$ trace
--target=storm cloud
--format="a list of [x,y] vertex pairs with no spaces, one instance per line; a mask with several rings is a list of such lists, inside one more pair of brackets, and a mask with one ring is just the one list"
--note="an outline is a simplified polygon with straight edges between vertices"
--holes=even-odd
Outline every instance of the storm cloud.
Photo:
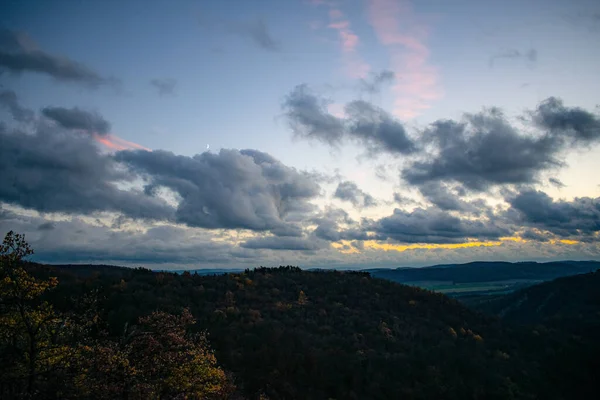
[[97,113],[83,110],[77,108],[51,107],[47,107],[42,110],[43,115],[52,120],[64,128],[69,129],[76,129],[85,131],[90,134],[107,135],[111,128],[110,123]]

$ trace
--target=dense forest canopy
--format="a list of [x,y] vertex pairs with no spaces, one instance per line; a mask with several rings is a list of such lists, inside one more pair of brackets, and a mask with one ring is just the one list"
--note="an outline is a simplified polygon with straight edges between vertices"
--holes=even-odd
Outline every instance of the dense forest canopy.
[[50,398],[146,398],[401,399],[560,399],[585,398],[597,390],[598,346],[586,338],[575,337],[555,327],[514,325],[472,310],[445,295],[374,278],[367,272],[304,271],[296,267],[258,268],[234,274],[207,276],[110,267],[65,268],[22,262],[31,251],[21,236],[9,234],[2,249],[2,322],[2,397],[16,398],[34,394]]

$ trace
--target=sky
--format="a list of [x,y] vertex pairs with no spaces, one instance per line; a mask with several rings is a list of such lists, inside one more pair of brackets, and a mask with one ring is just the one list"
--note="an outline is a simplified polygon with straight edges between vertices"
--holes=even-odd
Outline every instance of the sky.
[[85,1],[3,0],[0,23],[0,232],[22,232],[35,251],[35,261],[54,263],[101,263],[162,269],[233,268],[286,265],[329,268],[404,267],[479,260],[536,261],[600,259],[600,149],[600,7],[595,0],[461,1],[357,0]]

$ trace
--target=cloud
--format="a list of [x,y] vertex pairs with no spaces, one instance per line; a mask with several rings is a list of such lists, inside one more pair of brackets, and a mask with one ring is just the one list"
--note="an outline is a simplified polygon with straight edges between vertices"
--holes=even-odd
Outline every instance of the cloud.
[[553,185],[558,188],[563,188],[566,186],[563,182],[556,178],[552,178],[552,177],[548,179],[549,183]]
[[[11,229],[20,233],[24,233],[27,240],[36,250],[32,260],[54,263],[95,263],[154,267],[181,268],[182,264],[199,268],[210,266],[230,266],[241,262],[254,263],[253,259],[261,255],[259,251],[249,252],[228,242],[215,240],[208,232],[167,225],[132,229],[114,229],[98,223],[94,224],[77,217],[59,221],[48,221],[41,217],[14,215],[13,219],[0,221],[0,231],[5,232]],[[52,225],[53,229],[38,229],[43,225]]]
[[90,134],[107,135],[111,128],[110,123],[97,113],[82,110],[76,107],[70,109],[62,107],[47,107],[42,110],[42,114],[55,122],[64,128],[82,130]]
[[326,110],[327,102],[323,99],[318,97],[305,85],[298,85],[285,99],[282,107],[292,130],[296,137],[321,141],[333,146],[341,144],[344,140],[348,140],[357,142],[366,148],[367,152],[373,155],[383,151],[391,153],[410,154],[417,150],[414,142],[408,136],[402,124],[397,121],[384,110],[362,100],[352,101],[345,106],[345,112],[346,118],[339,118],[332,115]]
[[157,90],[158,94],[162,97],[172,95],[174,95],[177,82],[174,78],[156,78],[151,80],[150,79],[150,84]]
[[[337,33],[345,71],[347,75],[353,78],[366,78],[371,67],[358,53],[357,48],[360,42],[360,38],[352,28],[350,20],[345,15],[335,1],[313,1],[308,3],[314,6],[326,6],[328,10],[328,21],[327,28],[333,30]],[[311,29],[318,29],[318,25],[313,23]]]
[[396,208],[392,215],[373,222],[365,226],[365,230],[374,232],[379,240],[391,239],[397,242],[406,243],[461,243],[469,239],[496,239],[510,234],[510,230],[498,226],[493,221],[485,220],[474,220],[462,219],[435,208],[417,208],[409,213]]
[[546,231],[561,237],[572,237],[589,240],[598,240],[597,234],[600,230],[600,198],[576,198],[572,201],[555,200],[542,191],[532,190],[525,190],[505,199],[513,207],[507,214],[515,223]]
[[287,232],[294,229],[294,223],[286,220],[288,215],[298,212],[302,213],[312,210],[308,202],[320,194],[320,187],[310,175],[286,166],[268,154],[253,150],[229,150],[223,149],[217,154],[205,152],[192,157],[176,155],[170,152],[160,150],[152,152],[138,151],[119,151],[115,156],[117,160],[126,164],[132,170],[142,175],[148,182],[148,188],[165,187],[175,192],[181,199],[176,211],[176,220],[189,226],[213,229],[247,229],[256,231]]
[[339,183],[334,194],[334,197],[344,201],[348,201],[356,207],[366,207],[364,208],[372,207],[377,205],[377,201],[370,195],[359,189],[357,185],[353,182],[349,181],[344,181]]
[[500,110],[490,109],[474,114],[466,114],[461,122],[449,120],[439,120],[431,124],[423,134],[422,139],[425,144],[432,145],[433,151],[423,156],[421,160],[414,161],[402,170],[402,176],[409,184],[418,185],[433,181],[457,182],[472,190],[482,191],[493,185],[506,184],[520,184],[537,182],[538,172],[563,165],[557,156],[562,149],[561,142],[555,135],[543,134],[535,136],[522,134],[508,122]]
[[396,83],[392,89],[395,96],[393,115],[399,118],[407,119],[415,117],[430,106],[432,102],[442,97],[443,93],[439,84],[437,69],[428,63],[430,52],[426,44],[428,29],[426,25],[419,21],[412,9],[411,2],[404,0],[368,0],[368,11],[369,21],[375,31],[380,43],[387,47],[391,60],[391,68],[397,79]]
[[419,204],[415,200],[409,197],[407,197],[397,192],[393,192],[393,202],[401,206]]
[[2,90],[0,93],[0,107],[4,107],[9,111],[15,121],[22,122],[28,122],[32,121],[34,117],[34,113],[33,111],[23,107],[19,104],[18,99],[15,92],[10,90]]
[[460,196],[450,192],[447,185],[437,182],[428,182],[420,187],[419,189],[422,195],[434,205],[445,211],[454,211],[469,212],[479,214],[487,209],[485,203],[477,202],[471,202],[461,199]]
[[373,94],[379,93],[383,84],[393,83],[395,79],[395,73],[390,70],[383,70],[378,73],[372,74],[369,78],[361,79],[360,82],[360,89],[368,93]]
[[329,15],[330,21],[328,28],[335,30],[337,32],[347,74],[353,78],[365,78],[370,69],[370,65],[363,60],[357,52],[357,48],[360,40],[357,34],[352,30],[350,21],[344,15],[340,9],[332,5],[329,5]]
[[560,99],[554,97],[550,97],[541,103],[533,113],[531,113],[533,120],[539,128],[543,129],[560,138],[569,138],[572,144],[578,145],[591,143],[600,139],[600,117],[583,109],[576,107],[566,107]]
[[330,145],[335,145],[339,144],[344,134],[344,129],[343,120],[330,114],[327,110],[327,102],[313,94],[306,83],[295,87],[283,102],[282,106],[293,133],[298,137],[305,139],[316,139],[324,142]]
[[48,53],[38,48],[37,44],[24,34],[15,32],[0,27],[0,70],[5,69],[17,74],[28,72],[39,73],[48,75],[59,81],[79,83],[92,88],[96,88],[102,85],[117,85],[118,81],[113,78],[107,78],[103,77],[85,65],[72,60],[66,57],[54,55]]
[[526,52],[522,52],[516,49],[508,49],[500,52],[490,57],[489,64],[491,68],[494,67],[495,61],[499,59],[524,59],[534,64],[537,60],[537,50],[532,48]]
[[172,208],[160,199],[153,198],[134,190],[121,190],[117,183],[132,180],[131,176],[123,173],[108,155],[102,154],[89,136],[77,136],[60,128],[40,124],[32,135],[0,126],[0,175],[7,184],[0,185],[0,201],[43,212],[61,212],[71,214],[88,214],[100,211],[109,211],[118,212],[133,218],[144,218],[160,220],[170,220],[173,212]]
[[284,250],[311,251],[317,250],[324,247],[323,245],[314,240],[310,240],[305,238],[291,237],[285,237],[270,236],[261,238],[251,239],[241,244],[241,247],[251,249],[261,249]]
[[50,222],[45,222],[40,224],[37,229],[39,230],[37,231],[47,231],[55,229],[55,225],[54,223],[49,221]]
[[351,102],[346,105],[345,112],[347,116],[347,122],[349,127],[348,132],[349,136],[359,141],[366,146],[369,153],[374,154],[384,151],[389,153],[410,154],[416,151],[416,145],[409,137],[403,125],[382,109],[362,100],[357,100]]
[[358,223],[350,218],[347,212],[342,209],[326,209],[318,216],[310,221],[317,225],[317,226],[313,233],[317,237],[326,241],[337,242],[341,240],[357,240],[361,241],[369,239],[369,235],[361,229]]
[[267,24],[262,19],[258,19],[250,22],[239,22],[230,24],[230,32],[249,38],[261,49],[272,52],[280,52],[282,48],[280,42],[274,38],[269,31]]

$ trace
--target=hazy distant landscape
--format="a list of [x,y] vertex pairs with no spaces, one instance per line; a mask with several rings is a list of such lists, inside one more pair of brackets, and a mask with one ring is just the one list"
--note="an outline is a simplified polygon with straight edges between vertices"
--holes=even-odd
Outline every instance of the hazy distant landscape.
[[[371,276],[409,285],[446,294],[452,297],[473,297],[491,295],[506,294],[539,283],[560,277],[588,273],[600,269],[600,261],[559,261],[546,263],[528,262],[475,262],[464,264],[453,264],[435,265],[427,267],[401,268],[354,269],[349,271],[361,271],[368,272]],[[189,270],[174,270],[170,272],[181,273],[185,272],[201,275],[216,275],[232,273],[241,273],[244,269],[193,269]],[[309,271],[322,269],[307,268]]]

